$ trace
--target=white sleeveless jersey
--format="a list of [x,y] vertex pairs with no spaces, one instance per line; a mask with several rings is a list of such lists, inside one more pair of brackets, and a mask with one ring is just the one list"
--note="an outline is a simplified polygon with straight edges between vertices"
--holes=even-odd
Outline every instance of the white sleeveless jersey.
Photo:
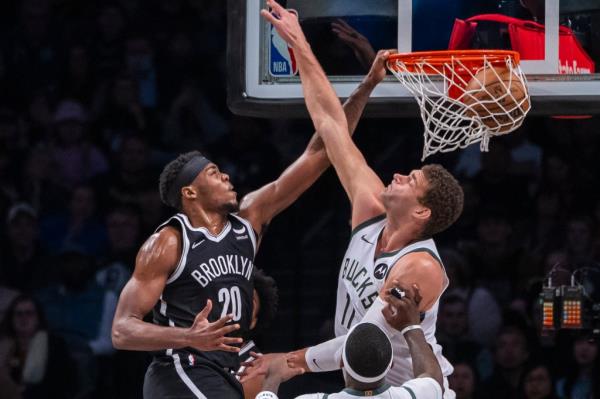
[[[432,239],[415,242],[397,251],[390,253],[381,253],[375,260],[375,252],[378,240],[386,222],[385,215],[366,221],[354,229],[339,274],[335,321],[335,336],[345,335],[351,327],[359,322],[373,303],[384,284],[389,271],[400,258],[408,253],[422,251],[427,252],[438,261],[443,269],[436,246]],[[392,341],[394,356],[394,363],[386,378],[388,382],[395,386],[399,386],[409,380],[414,378],[412,370],[412,362],[408,346],[403,336],[396,334]],[[440,364],[443,375],[448,376],[453,372],[453,368],[447,359],[443,358],[441,346],[437,342],[435,336],[439,296],[431,309],[426,312],[421,323],[426,340],[431,346]],[[444,270],[444,291],[448,285],[448,279]]]

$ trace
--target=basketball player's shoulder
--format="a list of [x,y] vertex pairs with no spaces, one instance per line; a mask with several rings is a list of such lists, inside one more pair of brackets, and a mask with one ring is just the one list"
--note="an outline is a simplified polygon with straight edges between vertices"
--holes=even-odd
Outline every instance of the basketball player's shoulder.
[[167,271],[171,270],[178,263],[181,252],[181,231],[172,226],[165,226],[151,235],[145,242],[139,250],[136,260],[136,268],[144,268],[152,266],[152,268],[164,269]]
[[443,270],[437,259],[432,256],[429,252],[423,251],[409,253],[401,257],[396,263],[396,267],[392,268],[391,274],[395,271],[404,274],[409,273],[415,276],[422,276],[428,279],[435,277],[443,278]]

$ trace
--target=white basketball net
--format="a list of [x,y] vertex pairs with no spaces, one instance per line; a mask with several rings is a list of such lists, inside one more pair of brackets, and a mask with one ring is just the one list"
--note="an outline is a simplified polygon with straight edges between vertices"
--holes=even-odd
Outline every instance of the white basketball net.
[[[439,61],[434,65],[426,60],[415,62],[409,67],[401,60],[394,60],[387,66],[403,85],[413,94],[421,110],[421,116],[425,126],[424,139],[423,160],[428,156],[437,152],[449,152],[480,141],[480,151],[488,151],[489,140],[492,136],[510,133],[520,126],[530,108],[530,102],[525,77],[519,66],[514,64],[513,59],[507,55],[505,61],[506,67],[510,72],[508,80],[503,81],[487,57],[483,55],[482,66],[479,70],[472,72],[459,58],[453,57],[440,66]],[[486,78],[490,80],[491,70],[504,89],[500,95],[486,90]],[[525,90],[525,95],[521,99],[514,98],[511,88],[520,84]],[[461,94],[456,98],[449,97],[448,90],[452,86]],[[490,73],[482,73],[482,81],[475,76],[485,68],[491,68]],[[477,82],[474,90],[464,90],[473,79]],[[443,77],[443,84],[439,81],[439,77]]]

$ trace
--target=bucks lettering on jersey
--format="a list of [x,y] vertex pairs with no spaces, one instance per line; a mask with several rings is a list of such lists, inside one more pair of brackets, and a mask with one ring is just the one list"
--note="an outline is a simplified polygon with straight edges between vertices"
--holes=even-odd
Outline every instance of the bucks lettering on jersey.
[[[167,226],[172,226],[181,231],[182,241],[182,254],[177,266],[167,281],[159,301],[153,310],[153,323],[164,326],[191,327],[196,316],[204,307],[209,298],[213,305],[208,320],[212,322],[227,314],[233,314],[233,322],[240,324],[240,330],[235,335],[245,336],[249,329],[252,313],[254,256],[256,251],[256,239],[254,231],[248,221],[234,215],[228,215],[228,221],[219,235],[213,236],[206,228],[193,228],[185,214],[176,214],[160,226],[157,231]],[[187,347],[184,351],[213,362],[222,367],[237,369],[239,362],[238,354],[220,351],[200,352]],[[163,355],[172,356],[174,350],[168,349]]]
[[[365,222],[354,229],[340,269],[338,284],[335,323],[335,336],[345,335],[350,328],[361,320],[375,300],[383,286],[390,271],[401,257],[411,252],[427,252],[443,267],[433,239],[415,242],[399,250],[389,253],[382,253],[375,257],[376,246],[386,222],[385,214]],[[397,387],[412,378],[412,364],[408,347],[404,338],[397,334],[394,338],[392,343],[394,352],[394,366],[388,374],[387,380]],[[439,302],[439,296],[433,307],[426,312],[421,323],[426,339],[433,349],[440,363],[443,374],[447,376],[452,373],[453,369],[449,362],[441,355],[441,347],[437,344],[435,336],[435,327]],[[444,272],[444,291],[448,284],[447,276]]]

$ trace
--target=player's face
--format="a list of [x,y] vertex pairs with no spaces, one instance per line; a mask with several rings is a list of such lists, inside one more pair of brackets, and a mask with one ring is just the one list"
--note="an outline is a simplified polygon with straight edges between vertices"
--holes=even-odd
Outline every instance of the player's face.
[[195,186],[198,191],[200,200],[205,208],[218,211],[229,212],[237,211],[238,207],[237,194],[233,189],[233,185],[229,182],[229,176],[225,173],[221,172],[215,164],[211,163],[198,175],[192,184]]
[[418,200],[425,195],[427,188],[427,180],[422,170],[412,170],[408,175],[403,175],[398,173],[394,174],[393,178],[389,185],[385,188],[381,195],[382,200],[386,210],[394,212],[403,212],[410,211],[416,207],[422,207]]

